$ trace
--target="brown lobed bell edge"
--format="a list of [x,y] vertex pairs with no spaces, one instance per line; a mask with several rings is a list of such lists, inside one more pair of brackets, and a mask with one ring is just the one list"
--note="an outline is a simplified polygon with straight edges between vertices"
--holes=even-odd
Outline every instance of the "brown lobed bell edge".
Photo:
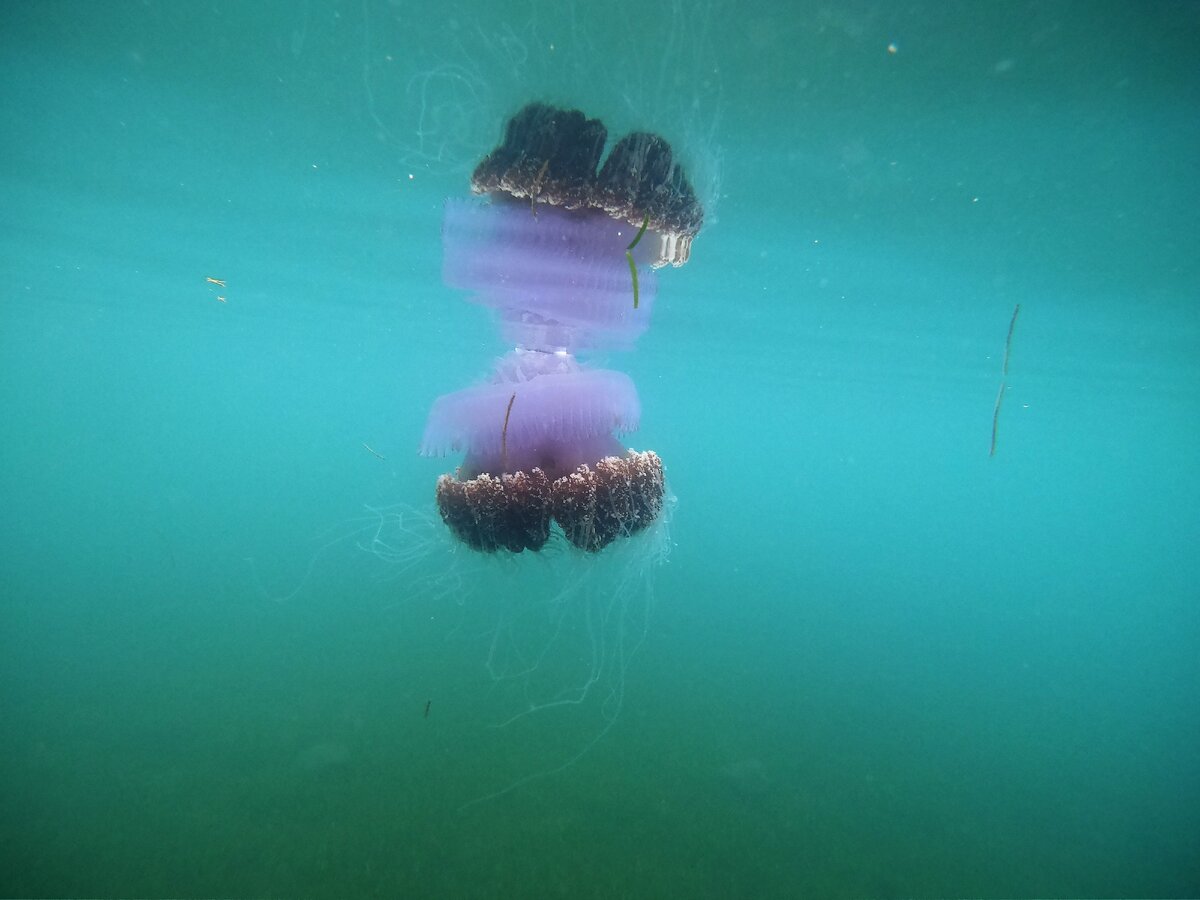
[[654,451],[630,451],[623,457],[607,457],[592,465],[581,465],[574,471],[551,481],[540,468],[494,476],[485,473],[463,482],[451,475],[440,475],[436,489],[437,505],[444,521],[458,540],[481,552],[540,550],[549,539],[551,521],[556,522],[569,542],[581,550],[595,553],[618,539],[645,529],[656,520],[663,508],[665,485],[662,461]]

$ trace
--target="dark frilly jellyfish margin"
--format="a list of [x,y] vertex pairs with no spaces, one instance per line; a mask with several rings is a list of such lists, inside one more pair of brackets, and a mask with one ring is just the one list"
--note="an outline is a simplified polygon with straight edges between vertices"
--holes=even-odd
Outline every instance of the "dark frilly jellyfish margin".
[[[423,455],[465,454],[458,471],[439,477],[435,494],[442,519],[460,541],[481,552],[540,550],[550,538],[552,520],[574,546],[592,553],[651,524],[662,512],[665,489],[662,462],[654,452],[627,450],[618,438],[639,428],[641,408],[634,382],[622,372],[587,367],[575,358],[579,351],[630,347],[648,326],[657,290],[656,268],[686,263],[693,239],[703,223],[703,209],[668,143],[655,134],[633,133],[618,140],[602,162],[608,132],[602,123],[581,113],[534,102],[521,109],[507,122],[503,142],[483,159],[472,176],[471,187],[483,200],[449,200],[443,223],[444,281],[471,293],[471,300],[496,310],[503,335],[516,348],[498,360],[487,383],[438,397],[430,412],[421,446]],[[630,264],[639,272],[636,304]],[[645,226],[641,240],[630,240]]]

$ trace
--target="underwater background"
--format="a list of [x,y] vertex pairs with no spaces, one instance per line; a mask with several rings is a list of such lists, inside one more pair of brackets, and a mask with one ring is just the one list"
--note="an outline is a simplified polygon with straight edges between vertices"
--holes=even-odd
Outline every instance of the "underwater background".
[[[0,718],[0,894],[30,896],[1180,896],[1200,894],[1200,470],[1200,170],[1200,3],[682,3],[144,2],[6,4],[0,16]],[[535,98],[580,108],[618,133],[659,131],[685,162],[710,213],[686,267],[661,270],[653,324],[634,349],[593,360],[631,374],[642,396],[642,428],[626,440],[661,454],[675,503],[660,529],[591,557],[559,546],[503,559],[456,548],[436,517],[432,484],[458,462],[415,453],[432,400],[479,380],[505,348],[487,311],[441,283],[441,215],[513,111]]]

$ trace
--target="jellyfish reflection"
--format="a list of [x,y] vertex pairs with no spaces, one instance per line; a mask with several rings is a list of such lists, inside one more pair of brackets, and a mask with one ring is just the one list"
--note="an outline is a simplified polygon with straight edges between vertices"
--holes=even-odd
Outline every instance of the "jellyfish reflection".
[[516,347],[497,362],[488,383],[437,398],[430,413],[420,451],[426,455],[465,454],[457,474],[440,476],[435,493],[441,516],[456,538],[483,552],[539,550],[549,541],[553,521],[574,546],[593,553],[650,525],[662,512],[665,488],[662,462],[654,452],[627,450],[618,438],[638,428],[641,406],[632,379],[620,372],[587,367],[575,357],[581,351],[630,347],[649,324],[657,289],[655,268],[685,263],[703,220],[702,207],[666,141],[654,134],[634,133],[619,139],[601,164],[607,133],[603,124],[578,112],[535,103],[524,107],[508,121],[502,143],[475,168],[471,187],[484,201],[448,201],[443,221],[444,277],[449,285],[471,291],[473,301],[497,310],[502,335]]

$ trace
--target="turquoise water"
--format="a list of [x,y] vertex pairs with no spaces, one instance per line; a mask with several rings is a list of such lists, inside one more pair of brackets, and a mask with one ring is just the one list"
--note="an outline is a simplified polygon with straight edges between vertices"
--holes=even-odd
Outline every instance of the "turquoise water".
[[[34,896],[1175,896],[1200,894],[1197,446],[1200,440],[1198,9],[1195,4],[550,4],[376,3],[40,3],[6,7],[0,29],[1,159],[0,547],[0,894]],[[430,402],[479,378],[503,349],[486,311],[440,284],[440,214],[511,113],[530,98],[576,105],[620,132],[660,130],[686,159],[711,213],[686,268],[661,272],[654,324],[634,350],[597,359],[635,378],[644,424],[629,443],[661,454],[676,502],[665,528],[589,559],[559,547],[538,558],[484,559],[455,548],[435,517],[432,482],[456,462],[415,455]],[[1019,302],[994,457],[988,450],[1010,319]]]

